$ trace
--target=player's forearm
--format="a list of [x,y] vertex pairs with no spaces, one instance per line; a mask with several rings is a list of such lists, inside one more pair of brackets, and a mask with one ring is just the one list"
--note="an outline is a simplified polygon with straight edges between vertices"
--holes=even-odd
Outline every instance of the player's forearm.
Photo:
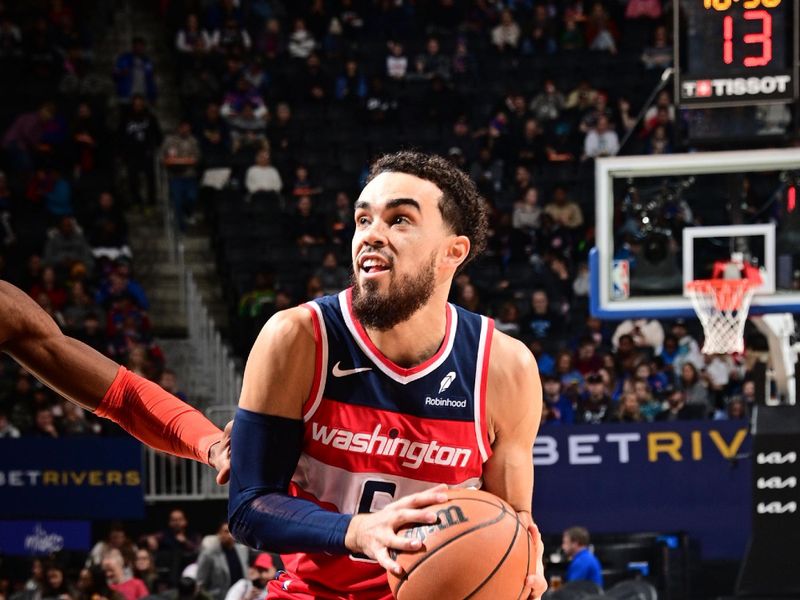
[[125,369],[120,367],[113,382],[96,410],[96,414],[114,421],[126,431],[147,445],[163,452],[209,464],[210,450],[222,437],[222,432],[201,413],[196,409],[167,392],[156,384]]
[[229,526],[232,534],[240,542],[257,549],[278,552],[315,552],[346,553],[345,536],[352,517],[323,509],[311,501],[289,496],[288,489],[301,453],[303,425],[301,420],[263,414],[240,408],[236,413],[231,438],[231,476],[229,496]]

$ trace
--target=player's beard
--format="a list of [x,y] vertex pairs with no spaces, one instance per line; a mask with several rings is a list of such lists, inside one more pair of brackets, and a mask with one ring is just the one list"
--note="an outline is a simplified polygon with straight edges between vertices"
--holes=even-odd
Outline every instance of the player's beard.
[[380,331],[386,331],[407,320],[428,302],[435,290],[435,274],[436,252],[433,252],[429,262],[423,266],[417,274],[397,276],[392,268],[394,261],[390,261],[389,287],[386,293],[379,292],[379,282],[369,279],[365,280],[362,287],[355,272],[352,277],[352,307],[354,315],[363,326]]

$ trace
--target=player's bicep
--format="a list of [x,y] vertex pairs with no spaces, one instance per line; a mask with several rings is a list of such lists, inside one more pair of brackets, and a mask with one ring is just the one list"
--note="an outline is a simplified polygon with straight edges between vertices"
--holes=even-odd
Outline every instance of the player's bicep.
[[116,376],[119,365],[80,341],[63,335],[56,324],[27,294],[5,282],[0,282],[0,347],[38,379],[63,396],[84,407],[92,410],[96,408]]
[[310,313],[305,308],[299,307],[276,314],[271,318],[261,331],[249,355],[245,369],[239,407],[253,412],[294,419],[301,419],[302,408],[311,391],[315,369],[315,342]]
[[538,371],[535,360],[528,350],[517,341],[506,340],[495,362],[496,368],[490,369],[488,385],[491,420],[494,436],[492,455],[484,468],[484,480],[487,490],[504,498],[519,511],[530,511],[533,487],[533,470],[532,449],[541,419],[542,403],[542,394]]

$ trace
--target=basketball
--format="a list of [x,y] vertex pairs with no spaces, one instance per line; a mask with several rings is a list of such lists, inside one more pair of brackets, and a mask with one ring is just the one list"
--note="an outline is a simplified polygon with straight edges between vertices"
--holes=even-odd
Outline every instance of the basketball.
[[420,551],[398,553],[392,557],[404,568],[404,576],[398,577],[389,572],[389,581],[392,592],[398,600],[413,600],[435,598],[442,600],[470,598],[476,600],[517,600],[521,595],[526,577],[534,568],[535,554],[531,539],[524,524],[519,520],[513,508],[501,499],[487,492],[474,490],[452,489],[447,492],[449,501],[431,507],[438,515],[437,523],[429,525],[413,525],[400,529],[399,534],[420,539],[423,543]]

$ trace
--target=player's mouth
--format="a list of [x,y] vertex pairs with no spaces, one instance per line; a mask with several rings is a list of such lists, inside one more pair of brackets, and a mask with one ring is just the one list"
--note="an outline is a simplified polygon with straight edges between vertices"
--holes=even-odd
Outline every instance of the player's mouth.
[[358,262],[359,271],[362,276],[369,279],[381,276],[381,275],[390,271],[391,267],[390,261],[378,254],[371,253],[362,255],[359,259]]

